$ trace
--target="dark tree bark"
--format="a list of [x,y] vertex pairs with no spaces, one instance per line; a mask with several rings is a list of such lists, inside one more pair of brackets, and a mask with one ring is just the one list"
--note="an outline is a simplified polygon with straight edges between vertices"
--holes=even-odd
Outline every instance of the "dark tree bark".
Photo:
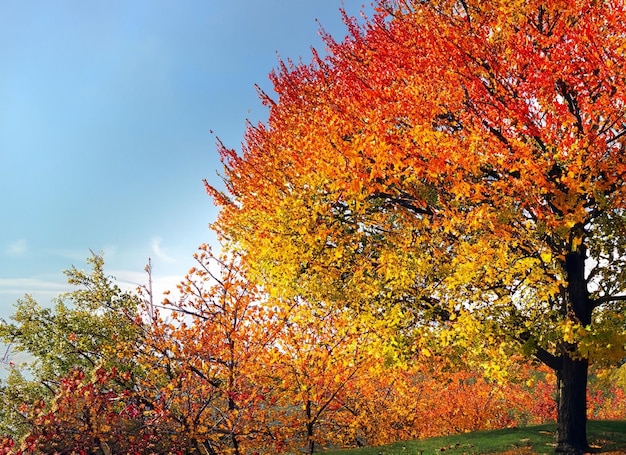
[[307,422],[306,426],[307,430],[307,451],[306,453],[310,455],[314,454],[315,450],[314,431],[314,420],[312,414],[311,401],[307,399],[306,406],[306,412]]
[[[563,342],[560,347],[559,367],[556,369],[558,380],[557,446],[556,452],[576,455],[585,453],[589,451],[586,431],[587,425],[587,405],[586,398],[589,360],[576,355],[576,345]],[[564,304],[564,313],[574,321],[585,326],[590,325],[592,321],[593,302],[590,298],[584,273],[585,269],[586,251],[584,245],[580,245],[577,249],[568,253],[565,259],[565,267],[568,285],[566,290],[567,298]]]
[[586,453],[589,449],[586,432],[587,425],[586,406],[586,398],[588,363],[588,359],[573,359],[567,351],[562,354],[562,368],[557,370],[558,380],[558,403],[557,426],[557,445],[556,452],[575,455]]

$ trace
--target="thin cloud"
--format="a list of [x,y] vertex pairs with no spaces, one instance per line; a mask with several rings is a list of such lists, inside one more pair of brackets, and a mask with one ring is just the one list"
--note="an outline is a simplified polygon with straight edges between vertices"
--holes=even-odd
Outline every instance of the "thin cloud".
[[162,240],[160,237],[154,237],[151,244],[152,250],[155,255],[160,259],[166,262],[176,262],[176,259],[168,255],[166,251],[162,248],[161,244]]
[[0,293],[30,293],[34,292],[53,293],[57,293],[65,291],[69,288],[69,285],[63,282],[59,282],[36,278],[0,278]]
[[9,244],[6,250],[6,253],[11,256],[22,256],[28,252],[28,245],[26,239],[20,239],[10,244]]
[[61,294],[71,290],[71,286],[61,281],[57,282],[51,280],[34,277],[35,278],[0,278],[0,319],[6,319],[13,313],[14,309],[13,305],[27,294],[32,295],[38,303],[44,306],[50,306],[55,298]]

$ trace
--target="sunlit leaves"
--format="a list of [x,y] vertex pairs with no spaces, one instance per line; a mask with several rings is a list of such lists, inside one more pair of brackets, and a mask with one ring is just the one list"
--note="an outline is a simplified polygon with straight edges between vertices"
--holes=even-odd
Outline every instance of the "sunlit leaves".
[[340,445],[351,445],[358,435],[354,411],[349,404],[354,400],[355,390],[368,383],[376,373],[381,374],[382,356],[373,354],[380,343],[379,334],[371,333],[369,327],[363,327],[350,318],[348,312],[338,312],[330,308],[322,308],[300,301],[284,314],[285,322],[272,350],[273,356],[268,366],[274,375],[281,383],[274,418],[282,422],[276,432],[290,450],[303,450],[307,453],[314,453],[317,447]]
[[208,246],[202,245],[196,254],[197,265],[189,270],[186,278],[179,286],[180,298],[173,303],[167,299],[148,330],[149,340],[139,359],[147,374],[141,384],[143,396],[148,400],[158,399],[158,407],[152,412],[160,427],[164,426],[176,435],[177,444],[187,450],[205,450],[237,454],[245,453],[249,447],[260,446],[271,436],[272,424],[266,417],[269,397],[274,387],[267,379],[268,348],[274,341],[280,326],[275,310],[264,304],[261,292],[248,281],[236,255],[218,257],[213,254]]
[[[436,301],[441,311],[452,313],[460,308],[477,310],[473,318],[500,330],[500,336],[555,352],[560,323],[566,320],[587,324],[596,300],[603,303],[623,293],[623,224],[625,163],[622,151],[626,89],[619,74],[626,65],[622,40],[625,9],[621,2],[560,2],[547,6],[539,2],[403,2],[390,10],[382,4],[378,14],[361,26],[348,20],[351,36],[340,42],[326,36],[329,55],[323,60],[315,54],[312,63],[284,64],[272,76],[278,100],[271,102],[268,124],[248,127],[241,156],[222,148],[227,194],[211,191],[222,208],[216,229],[227,242],[244,251],[255,278],[276,295],[331,301],[372,312],[401,303],[418,311]],[[578,257],[593,272],[574,276],[570,266]],[[573,293],[573,281],[579,281],[590,297]]]
[[[624,300],[624,225],[626,166],[624,151],[626,92],[623,37],[626,9],[623,1],[472,1],[439,0],[426,2],[379,2],[376,14],[361,25],[348,19],[349,36],[341,42],[325,35],[328,57],[313,56],[312,63],[285,63],[271,76],[277,100],[263,96],[270,113],[266,125],[248,126],[241,153],[221,147],[226,193],[207,187],[221,209],[215,228],[230,248],[242,250],[253,279],[276,296],[328,303],[351,310],[369,320],[385,320],[396,326],[405,340],[422,336],[449,337],[470,355],[493,357],[482,363],[491,376],[502,380],[500,363],[515,347],[563,373],[559,428],[560,451],[587,451],[583,394],[570,392],[585,387],[588,361],[616,361],[624,352],[624,324],[606,315],[612,304]],[[579,417],[565,416],[573,408]],[[399,326],[397,314],[407,317]]]

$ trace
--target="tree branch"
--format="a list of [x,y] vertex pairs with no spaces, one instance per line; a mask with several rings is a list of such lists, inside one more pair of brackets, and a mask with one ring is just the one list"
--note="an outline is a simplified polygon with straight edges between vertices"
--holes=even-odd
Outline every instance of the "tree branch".
[[556,356],[552,354],[546,350],[538,346],[534,355],[536,358],[547,366],[556,371],[561,370],[563,362],[561,356]]
[[626,301],[626,295],[622,295],[624,296],[606,296],[595,299],[591,302],[592,304],[592,308],[595,308],[600,306],[606,303],[613,302],[622,301]]

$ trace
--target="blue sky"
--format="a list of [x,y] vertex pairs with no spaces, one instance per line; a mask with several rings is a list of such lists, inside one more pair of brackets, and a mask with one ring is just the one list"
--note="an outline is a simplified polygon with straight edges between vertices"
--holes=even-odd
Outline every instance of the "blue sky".
[[[240,148],[246,119],[263,120],[268,115],[258,99],[254,83],[271,92],[267,76],[280,57],[309,61],[311,46],[323,50],[317,20],[339,40],[347,33],[340,16],[341,0],[167,0],[21,1],[0,0],[0,210],[0,317],[11,315],[15,301],[28,292],[44,303],[65,288],[62,271],[72,265],[83,268],[90,249],[104,252],[107,271],[123,282],[146,283],[144,268],[150,256],[158,292],[175,284],[193,263],[192,255],[200,243],[215,241],[207,226],[216,217],[216,209],[204,191],[201,179],[217,182],[216,172],[220,170],[213,131],[229,147]],[[350,14],[357,15],[363,6],[358,3],[345,5]]]

